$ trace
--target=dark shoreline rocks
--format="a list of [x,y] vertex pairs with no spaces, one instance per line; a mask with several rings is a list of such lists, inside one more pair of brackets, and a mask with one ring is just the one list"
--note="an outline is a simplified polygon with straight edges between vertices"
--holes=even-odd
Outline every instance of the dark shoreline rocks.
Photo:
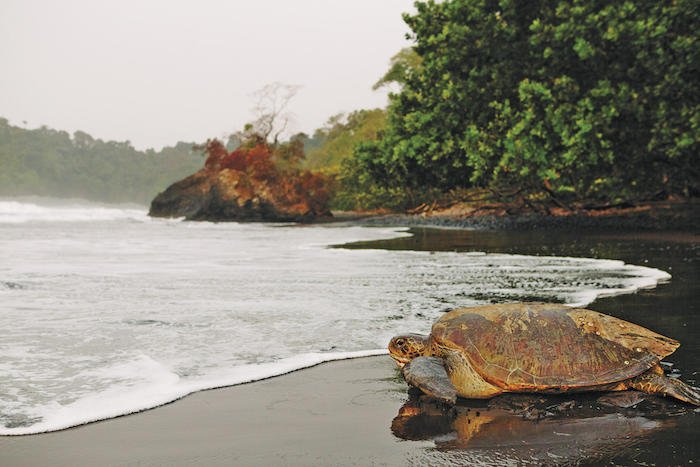
[[448,215],[439,213],[429,214],[381,214],[337,213],[335,217],[336,221],[348,221],[356,224],[372,226],[394,226],[456,228],[482,230],[508,230],[512,231],[551,230],[569,230],[642,231],[680,231],[700,233],[700,203],[692,201],[680,203],[660,203],[648,206],[644,209],[617,210],[611,213],[596,213],[582,212],[563,215],[551,215],[539,213],[525,213],[498,215],[487,214],[466,216]]

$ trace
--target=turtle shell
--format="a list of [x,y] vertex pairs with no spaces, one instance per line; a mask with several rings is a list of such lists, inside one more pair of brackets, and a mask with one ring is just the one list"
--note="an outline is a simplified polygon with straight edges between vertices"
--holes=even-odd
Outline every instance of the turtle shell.
[[660,360],[678,349],[678,342],[626,321],[590,310],[555,304],[531,303],[516,303],[457,309],[445,314],[433,326],[431,335],[434,343],[439,347],[452,349],[463,353],[477,372],[489,383],[509,391],[544,390],[554,388],[565,390],[614,383],[636,376],[656,365]]

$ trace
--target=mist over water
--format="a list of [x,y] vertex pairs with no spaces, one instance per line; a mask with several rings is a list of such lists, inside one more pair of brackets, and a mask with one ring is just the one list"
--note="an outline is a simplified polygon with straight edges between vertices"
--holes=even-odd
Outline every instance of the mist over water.
[[347,226],[313,226],[187,222],[149,219],[143,209],[81,205],[55,206],[4,200],[0,204],[0,402],[0,435],[25,434],[54,430],[150,408],[203,389],[253,381],[330,360],[383,353],[389,337],[400,331],[428,332],[433,321],[447,309],[496,301],[535,299],[585,305],[601,295],[627,293],[670,279],[666,272],[609,260],[496,254],[339,249],[329,245],[410,235],[402,229]]

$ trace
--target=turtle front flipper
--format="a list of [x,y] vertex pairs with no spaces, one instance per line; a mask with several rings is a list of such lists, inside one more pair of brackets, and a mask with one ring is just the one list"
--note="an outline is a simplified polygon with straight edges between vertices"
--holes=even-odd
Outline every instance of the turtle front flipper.
[[444,362],[441,358],[421,356],[413,359],[403,367],[403,374],[407,383],[416,387],[429,396],[452,405],[456,403],[457,395],[457,391],[450,379],[445,369]]
[[700,390],[692,387],[678,379],[670,378],[652,369],[626,382],[627,387],[650,394],[657,394],[675,398],[687,403],[700,406]]

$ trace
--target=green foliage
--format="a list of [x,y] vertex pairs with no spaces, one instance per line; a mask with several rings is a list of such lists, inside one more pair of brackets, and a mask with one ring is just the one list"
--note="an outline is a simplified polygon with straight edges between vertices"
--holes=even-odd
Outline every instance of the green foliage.
[[416,2],[417,14],[404,16],[415,41],[414,51],[422,58],[419,66],[402,75],[403,89],[391,97],[386,128],[380,140],[363,146],[356,152],[353,171],[387,189],[423,190],[434,187],[443,191],[464,187],[514,188],[526,194],[545,193],[554,199],[611,201],[673,194],[698,195],[698,155],[700,136],[700,5],[697,0],[662,2],[647,0],[632,1],[450,0],[440,2],[430,1]]
[[412,47],[408,47],[401,50],[391,58],[389,70],[385,74],[378,82],[374,84],[373,89],[376,90],[391,83],[396,83],[402,86],[405,82],[406,83],[411,75],[420,71],[422,60],[421,56],[417,54]]
[[380,186],[362,170],[356,159],[352,157],[355,150],[377,139],[386,125],[386,111],[378,109],[356,111],[346,116],[342,114],[331,117],[324,127],[315,131],[313,137],[304,140],[307,151],[304,166],[310,169],[319,170],[335,180],[335,194],[332,200],[332,208],[344,210],[403,207],[406,201],[405,193],[401,190]]
[[158,152],[151,150],[143,152],[135,150],[128,142],[102,141],[80,131],[75,132],[72,138],[68,133],[43,127],[31,130],[11,126],[7,120],[0,118],[0,196],[32,195],[82,198],[96,201],[149,203],[154,196],[173,182],[197,170],[202,164],[201,154],[193,152],[191,143],[179,143],[173,147],[167,147]]
[[[408,207],[411,203],[411,199],[406,190],[400,187],[393,187],[379,184],[357,157],[348,157],[343,161],[341,169],[337,176],[338,188],[332,201],[333,208],[343,210],[372,210],[385,208],[390,209],[400,209]],[[358,151],[363,151],[371,146],[371,141],[358,144]]]
[[322,169],[329,172],[337,172],[343,161],[351,156],[354,149],[359,143],[376,139],[379,132],[384,129],[386,122],[386,112],[381,109],[373,109],[369,110],[361,110],[353,112],[346,117],[341,114],[331,117],[323,128],[316,130],[313,137],[313,143],[306,143],[307,154],[304,164],[308,169]]

